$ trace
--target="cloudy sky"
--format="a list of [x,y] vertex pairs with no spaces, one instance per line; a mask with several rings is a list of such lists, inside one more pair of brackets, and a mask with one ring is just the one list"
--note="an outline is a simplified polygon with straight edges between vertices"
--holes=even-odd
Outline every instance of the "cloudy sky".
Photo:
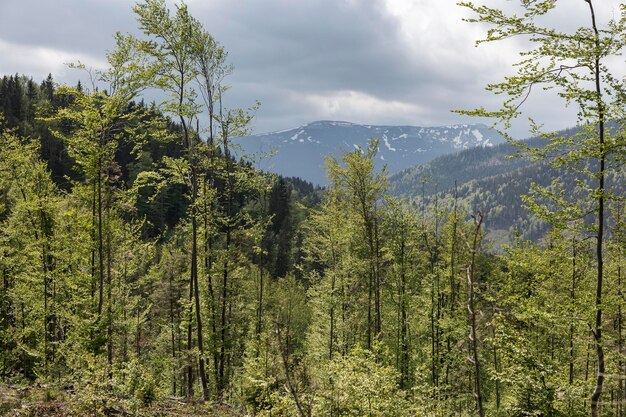
[[[324,119],[373,124],[439,125],[471,121],[452,113],[452,109],[495,106],[499,100],[483,90],[485,85],[512,73],[511,65],[524,45],[518,41],[474,47],[474,41],[484,35],[485,27],[461,21],[469,14],[453,0],[187,0],[190,10],[227,50],[235,70],[227,81],[230,86],[228,105],[246,108],[257,100],[262,102],[252,129],[258,133],[295,127],[316,120]],[[112,46],[112,34],[116,31],[136,33],[136,24],[131,8],[134,0],[0,0],[0,74],[24,73],[40,81],[50,72],[58,82],[75,83],[81,74],[65,67],[63,63],[79,60],[93,67],[104,66],[104,52]],[[525,104],[530,113],[552,130],[575,124],[575,109],[566,109],[553,96],[537,96]],[[562,0],[563,5],[550,16],[551,23],[566,28],[589,23],[584,0]],[[601,22],[617,13],[618,0],[600,0],[596,5]],[[524,122],[513,129],[514,136],[523,137],[526,133]],[[500,0],[501,5],[512,7],[512,0]]]

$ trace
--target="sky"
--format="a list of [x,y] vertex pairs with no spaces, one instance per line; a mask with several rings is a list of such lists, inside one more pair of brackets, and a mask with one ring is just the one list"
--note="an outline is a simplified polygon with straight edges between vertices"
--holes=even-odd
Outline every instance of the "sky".
[[[475,41],[485,36],[486,26],[464,22],[471,14],[452,0],[187,0],[190,11],[227,50],[235,71],[226,81],[230,88],[225,99],[228,106],[248,108],[258,100],[261,104],[252,126],[255,134],[292,128],[317,120],[338,120],[369,124],[432,126],[486,121],[460,116],[450,110],[479,107],[496,108],[502,99],[484,90],[485,86],[515,72],[511,65],[519,60],[519,52],[528,46],[521,39],[475,46]],[[26,74],[39,81],[51,72],[57,82],[75,84],[83,75],[77,70],[67,68],[64,63],[79,61],[93,68],[105,67],[105,51],[113,47],[113,34],[118,31],[138,34],[132,9],[133,0],[0,0],[0,74]],[[567,108],[554,95],[538,93],[524,104],[525,116],[531,116],[552,130],[570,127],[576,124],[576,108]],[[561,5],[549,17],[549,24],[568,30],[589,22],[584,0],[561,0]],[[618,12],[619,0],[595,1],[600,25]],[[514,137],[522,138],[528,135],[528,124],[522,119],[511,131]],[[514,7],[515,0],[484,0],[490,4],[499,4],[506,9]]]

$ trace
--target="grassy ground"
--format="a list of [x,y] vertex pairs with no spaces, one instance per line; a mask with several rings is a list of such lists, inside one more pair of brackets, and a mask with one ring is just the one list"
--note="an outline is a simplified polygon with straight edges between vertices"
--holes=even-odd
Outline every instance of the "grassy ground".
[[81,416],[98,417],[102,416],[155,417],[181,417],[192,416],[215,417],[240,417],[246,415],[228,406],[215,404],[202,404],[186,402],[180,399],[172,398],[157,401],[149,406],[133,406],[122,400],[116,401],[109,398],[105,401],[95,400],[86,394],[75,393],[71,388],[64,389],[52,388],[44,385],[26,386],[11,386],[4,384],[0,384],[0,416],[17,417],[60,417]]

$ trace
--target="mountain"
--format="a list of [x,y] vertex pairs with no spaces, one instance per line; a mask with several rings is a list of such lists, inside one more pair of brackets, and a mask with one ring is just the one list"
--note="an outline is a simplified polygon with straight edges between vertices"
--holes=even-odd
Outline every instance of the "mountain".
[[466,124],[435,127],[361,125],[353,123],[336,121],[317,121],[297,128],[275,132],[237,138],[237,142],[246,154],[263,154],[272,153],[273,157],[262,160],[260,168],[286,176],[296,176],[317,184],[326,184],[327,180],[324,169],[324,157],[329,154],[340,156],[343,152],[352,150],[358,147],[365,149],[370,138],[379,138],[379,152],[376,160],[378,170],[387,165],[388,173],[393,174],[417,164],[424,164],[441,155],[475,147],[485,148],[501,143],[505,140],[494,130],[482,124]]
[[[583,198],[576,184],[580,181],[595,187],[595,181],[566,169],[558,169],[552,166],[546,161],[534,161],[526,157],[513,157],[518,149],[507,143],[487,148],[476,148],[438,157],[428,163],[410,168],[391,176],[389,180],[389,192],[408,201],[415,207],[421,207],[423,194],[427,205],[437,200],[439,207],[452,207],[455,191],[455,181],[458,204],[470,212],[481,211],[485,216],[485,227],[488,233],[488,238],[498,247],[502,243],[510,242],[517,234],[523,239],[535,240],[542,237],[549,226],[525,208],[521,196],[529,193],[531,182],[543,187],[551,187],[553,178],[559,178],[562,186],[571,200]],[[623,196],[624,191],[623,185],[626,181],[626,171],[623,166],[618,170],[611,170],[606,179],[607,191]],[[532,138],[524,141],[529,147],[542,147],[547,142],[540,138]],[[569,129],[558,133],[571,137],[579,129]],[[593,171],[597,167],[587,166]],[[607,219],[609,225],[612,219]]]
[[[548,186],[554,175],[558,175],[550,165],[544,162],[535,163],[527,158],[512,158],[516,150],[512,145],[505,143],[486,149],[476,148],[438,157],[426,164],[415,166],[393,175],[389,179],[389,193],[407,200],[416,208],[421,207],[423,195],[427,206],[437,200],[439,207],[452,207],[455,191],[458,204],[469,212],[481,211],[485,216],[484,226],[488,233],[488,239],[499,243],[507,243],[517,231],[522,230],[523,238],[534,239],[538,238],[545,232],[547,225],[532,216],[530,212],[523,207],[521,196],[529,191],[531,181],[543,186]],[[533,146],[540,146],[540,139],[531,139]]]

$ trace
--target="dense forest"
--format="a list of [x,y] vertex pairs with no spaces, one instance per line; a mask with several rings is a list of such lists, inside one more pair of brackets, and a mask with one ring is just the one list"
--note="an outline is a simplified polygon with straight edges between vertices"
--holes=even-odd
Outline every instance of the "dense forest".
[[[449,207],[455,198],[471,211],[481,210],[485,217],[484,227],[487,239],[499,247],[503,244],[509,244],[519,238],[526,240],[540,240],[549,230],[549,223],[528,209],[523,199],[533,184],[546,188],[551,188],[554,177],[559,179],[561,188],[567,192],[577,193],[577,182],[586,181],[584,173],[553,166],[548,160],[534,161],[527,156],[519,155],[519,145],[543,148],[550,142],[544,138],[536,137],[513,144],[506,143],[489,148],[475,148],[439,157],[427,164],[419,165],[390,176],[389,181],[389,193],[410,202],[414,208],[418,209],[424,205]],[[626,179],[624,170],[613,170],[606,176],[606,188],[615,196],[621,198],[625,196],[624,184]],[[565,138],[576,137],[579,129],[570,129],[557,133]],[[608,221],[614,221],[608,212]]]
[[[626,44],[626,14],[599,31],[594,24],[567,36],[534,22],[550,9],[551,1],[523,1],[527,16],[516,20],[495,9],[466,3],[480,21],[494,24],[486,42],[530,33],[536,43],[515,76],[489,88],[523,102],[533,85],[552,83],[563,90],[563,99],[580,107],[580,126],[567,132],[537,134],[537,138],[494,149],[477,149],[460,154],[467,169],[438,174],[451,193],[412,200],[406,190],[390,189],[386,172],[373,168],[378,142],[327,160],[328,188],[322,189],[297,178],[281,178],[256,169],[250,157],[235,157],[232,139],[246,134],[256,108],[230,109],[223,102],[232,68],[225,50],[182,4],[169,11],[163,0],[143,0],[133,7],[141,37],[115,34],[116,48],[107,53],[109,69],[97,71],[76,63],[73,68],[88,75],[92,84],[58,85],[51,76],[41,82],[19,74],[2,77],[0,88],[0,415],[420,416],[624,416],[626,370],[623,284],[626,265],[626,219],[623,184],[626,149],[623,124],[626,87],[602,64]],[[475,160],[490,161],[513,146],[523,156],[502,169],[495,163],[480,179],[525,172],[543,181],[494,180],[490,199],[453,186],[477,178]],[[514,222],[525,209],[543,222],[529,241],[523,221],[510,243],[497,248],[485,238],[485,225],[493,207]],[[498,113],[481,109],[467,113],[501,118],[505,124],[520,113],[514,101],[506,101]],[[422,178],[428,169],[449,169],[458,155],[402,175]],[[512,193],[525,202],[510,214],[504,202]],[[144,103],[145,91],[157,91],[161,101]],[[414,197],[433,185],[420,179]]]

